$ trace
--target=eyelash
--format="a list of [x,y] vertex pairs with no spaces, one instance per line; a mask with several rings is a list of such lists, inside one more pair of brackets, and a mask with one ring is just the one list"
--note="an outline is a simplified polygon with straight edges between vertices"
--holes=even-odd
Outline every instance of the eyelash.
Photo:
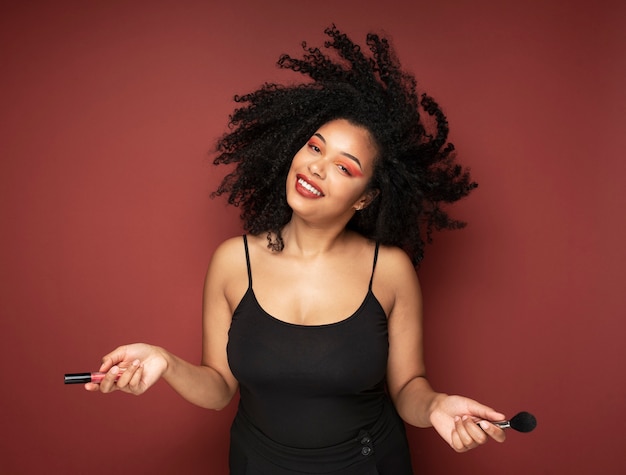
[[352,176],[352,174],[348,168],[340,164],[336,165],[339,167],[342,172],[350,176]]

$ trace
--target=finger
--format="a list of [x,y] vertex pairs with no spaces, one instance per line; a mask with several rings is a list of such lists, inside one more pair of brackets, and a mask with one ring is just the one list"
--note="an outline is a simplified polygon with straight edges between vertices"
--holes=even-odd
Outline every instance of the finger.
[[121,362],[123,362],[126,356],[126,346],[120,346],[102,358],[102,363],[99,370],[101,372],[107,372],[115,365]]
[[114,391],[116,389],[116,385],[115,381],[121,369],[117,366],[113,366],[105,375],[99,385],[100,391],[104,393],[108,393]]
[[96,383],[86,383],[84,386],[85,389],[93,392],[100,391],[100,385]]
[[460,445],[456,445],[456,448],[468,450],[474,447],[476,443],[470,432],[469,432],[465,422],[469,420],[469,416],[463,416],[462,418],[457,416],[455,419],[455,431]]
[[506,432],[495,425],[487,421],[484,420],[479,422],[480,427],[483,432],[496,441],[501,443],[505,441],[506,437]]
[[492,421],[505,420],[506,416],[503,414],[498,412],[492,408],[488,406],[484,405],[472,400],[470,400],[468,404],[468,408],[469,414],[478,418],[487,420]]
[[133,377],[138,368],[140,363],[138,359],[136,359],[126,368],[119,378],[116,383],[117,387],[121,389],[126,387],[129,383]]
[[457,452],[461,453],[467,451],[467,449],[464,445],[459,436],[456,430],[453,430],[452,434],[451,435],[451,442],[450,444],[453,449]]
[[488,440],[488,436],[476,422],[473,418],[468,416],[464,416],[462,420],[463,420],[463,425],[466,431],[468,436],[473,440],[472,444],[474,448],[477,445],[481,445],[485,444]]
[[134,373],[132,378],[129,383],[129,388],[133,394],[141,394],[143,391],[142,385],[143,369],[143,365],[138,365],[138,367]]

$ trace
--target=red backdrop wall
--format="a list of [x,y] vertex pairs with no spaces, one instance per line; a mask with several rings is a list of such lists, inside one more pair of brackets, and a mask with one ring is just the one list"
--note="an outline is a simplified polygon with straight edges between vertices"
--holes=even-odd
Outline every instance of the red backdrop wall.
[[248,92],[266,80],[289,81],[294,77],[276,70],[275,61],[281,52],[298,53],[300,40],[323,41],[322,29],[333,22],[360,40],[371,29],[388,31],[404,64],[448,111],[454,143],[481,186],[454,210],[456,216],[471,222],[466,230],[437,235],[419,272],[426,300],[426,356],[432,382],[439,390],[472,396],[512,415],[521,409],[535,412],[540,424],[532,434],[510,433],[506,445],[492,444],[464,455],[455,454],[432,430],[408,430],[417,473],[614,474],[626,472],[621,419],[626,399],[624,332],[624,163],[625,3],[617,1],[368,1],[124,1],[88,2],[60,0],[3,4],[0,14],[0,212],[0,362],[2,366],[0,472],[8,474],[226,473],[228,428],[236,405],[217,413],[192,407],[162,383],[141,398],[118,394],[107,397],[60,384],[62,373],[96,369],[102,355],[123,342],[146,341],[164,346],[190,360],[199,360],[201,293],[205,268],[218,242],[241,231],[236,210],[208,197],[224,171],[211,166],[208,152],[224,129],[234,94]]

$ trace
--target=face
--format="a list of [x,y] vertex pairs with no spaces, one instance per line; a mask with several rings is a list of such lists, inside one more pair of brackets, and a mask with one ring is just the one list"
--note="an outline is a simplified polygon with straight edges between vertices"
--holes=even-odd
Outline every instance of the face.
[[326,220],[341,219],[349,220],[355,211],[368,205],[374,195],[366,189],[372,176],[377,150],[371,135],[365,128],[354,125],[342,118],[327,123],[318,129],[302,148],[294,156],[287,178],[286,191],[288,204],[295,213],[309,219],[313,218]]

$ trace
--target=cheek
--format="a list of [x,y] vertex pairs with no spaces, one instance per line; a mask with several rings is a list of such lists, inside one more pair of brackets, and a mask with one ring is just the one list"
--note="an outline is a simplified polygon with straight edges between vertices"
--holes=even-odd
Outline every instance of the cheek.
[[292,159],[290,169],[292,169],[295,167],[299,166],[304,162],[306,154],[306,150],[304,146],[297,152],[296,153]]
[[347,184],[344,182],[340,183],[336,183],[334,187],[336,197],[337,196],[341,196],[341,199],[351,204],[359,200],[363,195],[365,191],[365,187],[352,183]]

